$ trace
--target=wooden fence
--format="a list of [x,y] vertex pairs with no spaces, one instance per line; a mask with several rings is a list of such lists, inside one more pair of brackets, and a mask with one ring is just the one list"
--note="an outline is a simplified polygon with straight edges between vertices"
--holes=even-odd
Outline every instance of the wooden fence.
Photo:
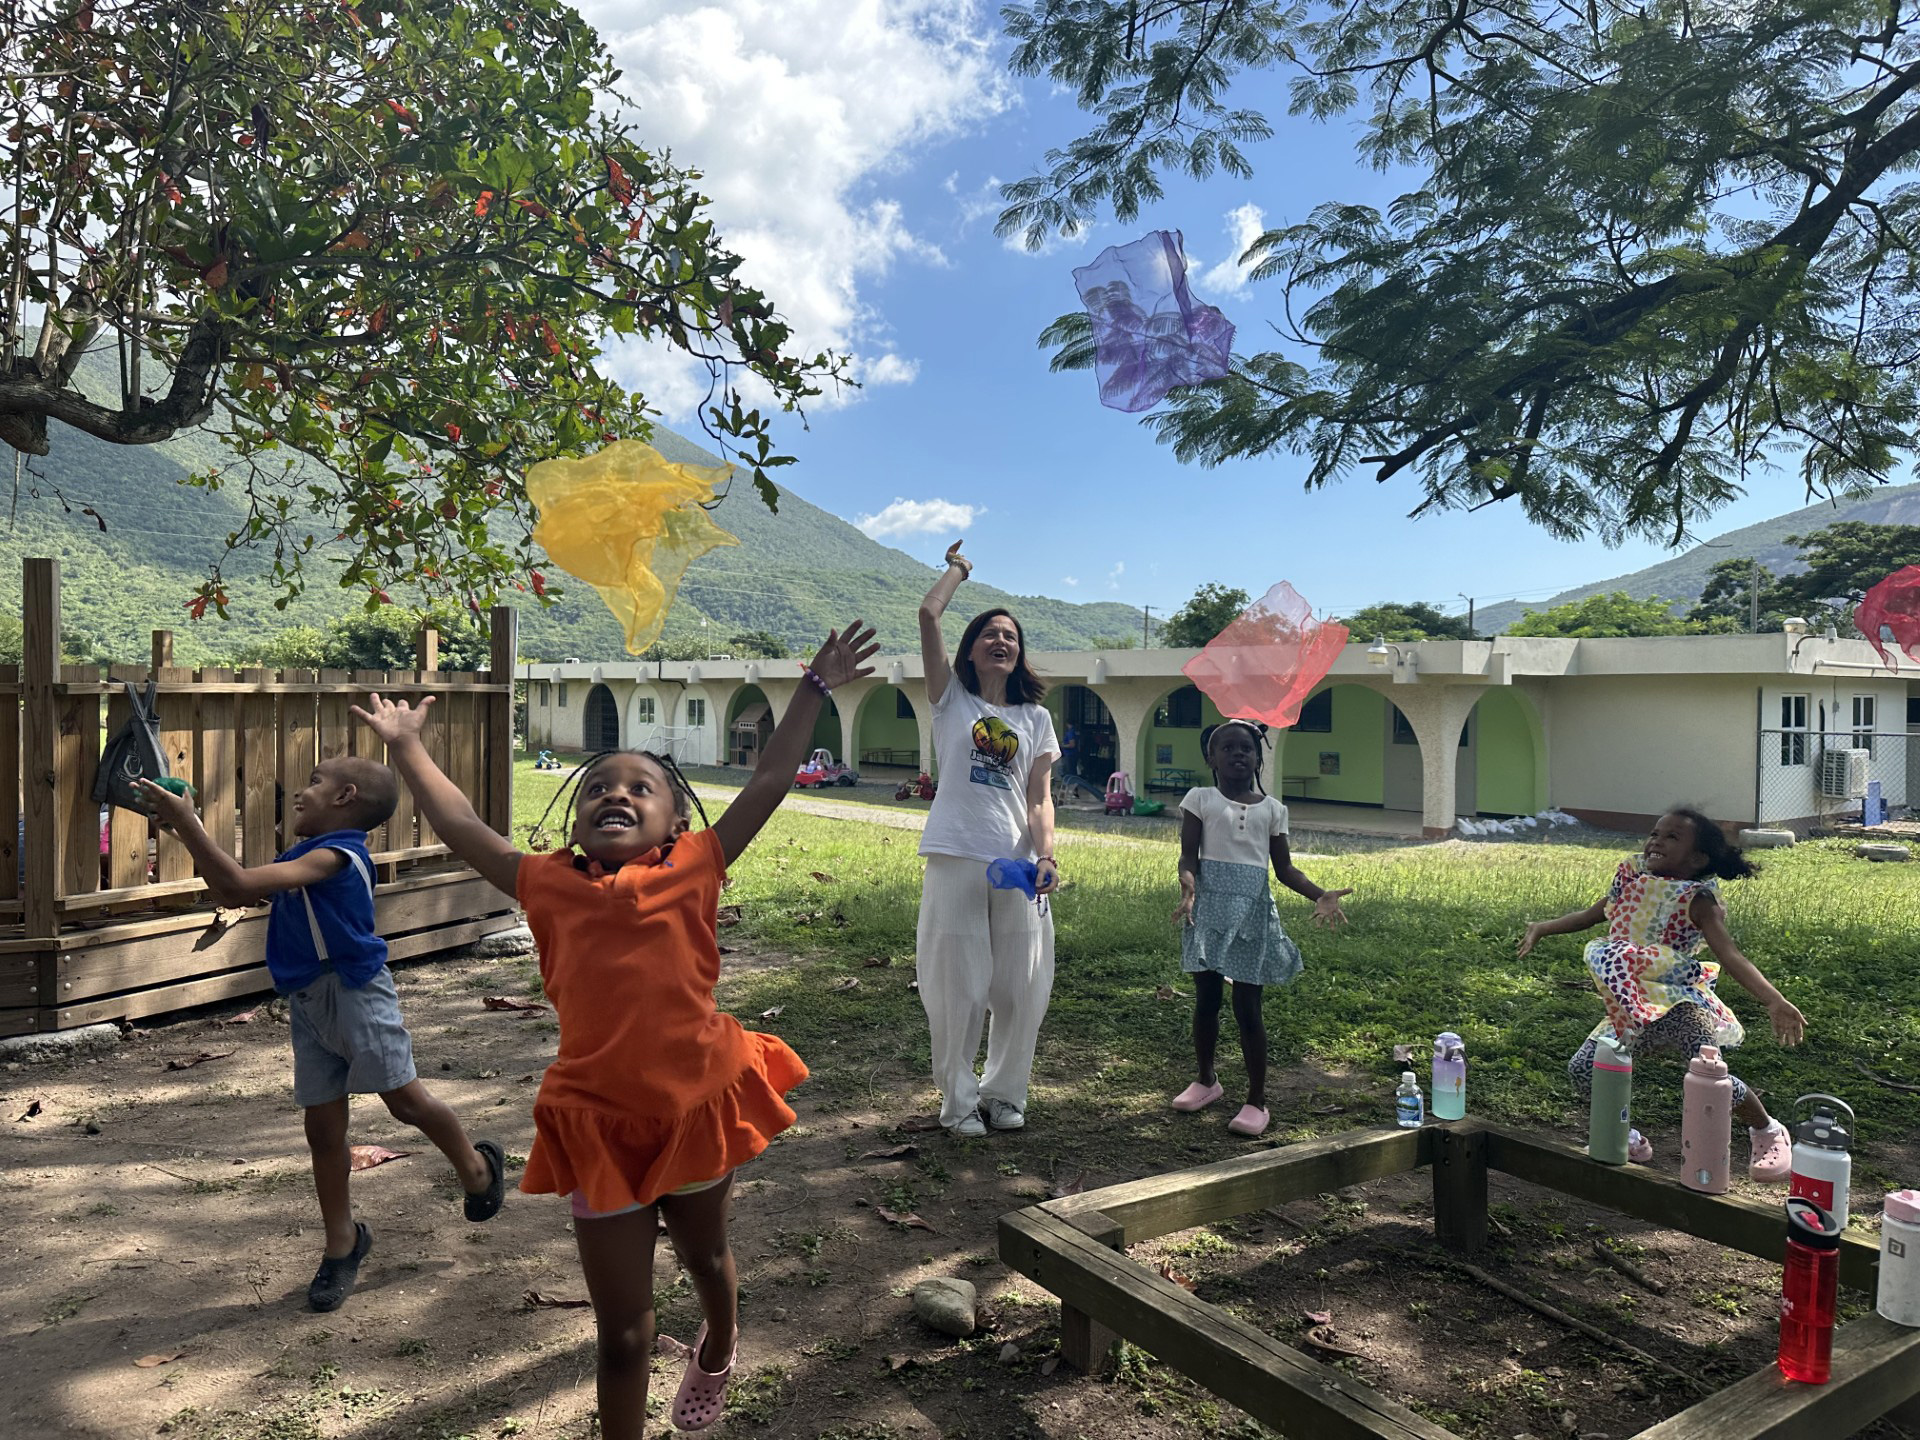
[[[142,815],[114,808],[105,830],[92,794],[102,746],[129,714],[123,682],[156,680],[161,739],[172,772],[195,785],[206,828],[246,865],[267,864],[291,840],[290,803],[319,760],[344,754],[384,759],[383,743],[349,714],[350,705],[370,692],[436,700],[423,738],[431,754],[493,827],[506,834],[511,823],[514,610],[492,611],[491,669],[481,674],[438,671],[436,636],[422,635],[417,671],[243,670],[174,667],[170,632],[154,632],[152,666],[62,666],[58,562],[31,558],[23,574],[23,664],[0,667],[0,1037],[156,1014],[270,989],[264,965],[266,908],[216,914],[183,844]],[[396,960],[460,946],[515,923],[511,902],[447,854],[402,784],[396,813],[369,838],[377,868],[377,920]]]

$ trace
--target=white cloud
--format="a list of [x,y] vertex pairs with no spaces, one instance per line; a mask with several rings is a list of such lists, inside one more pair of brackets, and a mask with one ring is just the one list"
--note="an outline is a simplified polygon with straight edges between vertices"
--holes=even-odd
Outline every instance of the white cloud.
[[1107,576],[1108,588],[1114,590],[1118,590],[1126,569],[1124,560],[1116,563]]
[[1081,582],[1077,577],[1067,576],[1062,578],[1062,583],[1071,588],[1077,588]]
[[862,361],[857,377],[863,385],[872,386],[911,384],[917,377],[920,366],[919,360],[904,358],[895,353],[887,352]]
[[956,533],[968,529],[976,518],[987,513],[986,508],[939,499],[917,501],[898,498],[878,513],[864,516],[855,521],[856,526],[871,538],[903,538],[915,535]]
[[1264,212],[1250,201],[1227,213],[1224,219],[1229,248],[1226,258],[1195,276],[1196,285],[1205,293],[1218,297],[1235,296],[1246,292],[1251,266],[1242,264],[1241,258],[1247,250],[1267,229]]
[[[675,162],[699,170],[722,240],[744,257],[741,277],[766,291],[796,332],[792,350],[809,354],[822,347],[854,352],[874,383],[906,383],[914,361],[884,353],[885,322],[860,292],[899,261],[944,267],[945,254],[913,231],[898,201],[876,191],[921,148],[964,132],[1013,103],[1014,93],[995,52],[991,17],[980,0],[892,0],[885,5],[841,0],[707,0],[676,6],[656,0],[585,0],[579,8],[605,39],[623,73],[620,88],[639,105],[629,123],[644,144],[670,147]],[[659,388],[648,395],[675,419],[707,386],[665,376],[666,368],[692,368],[670,355],[649,362],[627,356],[613,361],[621,378],[645,376]],[[815,404],[845,403],[849,393],[823,395]]]

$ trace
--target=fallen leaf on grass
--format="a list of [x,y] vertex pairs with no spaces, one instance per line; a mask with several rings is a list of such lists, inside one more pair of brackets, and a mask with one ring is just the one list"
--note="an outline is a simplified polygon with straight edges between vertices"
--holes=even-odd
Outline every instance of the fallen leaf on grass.
[[834,982],[829,988],[831,992],[848,992],[860,988],[861,983],[858,977],[846,976]]
[[574,1309],[589,1308],[592,1302],[587,1299],[566,1299],[547,1295],[537,1290],[529,1289],[523,1293],[523,1304],[530,1309],[546,1308],[565,1309]]
[[1409,1045],[1395,1045],[1392,1057],[1395,1064],[1402,1066],[1410,1065],[1413,1061],[1413,1047]]
[[236,1053],[235,1051],[217,1052],[202,1052],[190,1057],[178,1057],[167,1061],[164,1067],[166,1071],[181,1071],[189,1069],[206,1062],[226,1058]]
[[875,956],[865,959],[864,968],[889,968],[892,963],[891,957]]
[[1162,1277],[1179,1286],[1189,1291],[1194,1291],[1197,1285],[1196,1281],[1179,1273],[1173,1267],[1171,1261],[1162,1261],[1158,1268],[1158,1272]]
[[1302,1322],[1309,1326],[1326,1326],[1332,1323],[1332,1316],[1330,1312],[1320,1311],[1307,1311],[1302,1314]]
[[17,1117],[16,1123],[22,1122],[33,1119],[43,1113],[42,1102],[37,1099],[31,1102],[25,1112]]
[[154,1368],[181,1359],[187,1352],[183,1350],[162,1354],[151,1354],[143,1356],[133,1362],[137,1368]]
[[875,1205],[875,1212],[884,1220],[904,1228],[916,1228],[932,1233],[937,1233],[932,1226],[914,1212],[900,1213]]
[[917,1146],[909,1143],[886,1148],[871,1150],[858,1157],[863,1160],[887,1160],[908,1158],[917,1155]]
[[719,907],[717,914],[717,923],[719,927],[724,928],[738,924],[743,919],[740,905],[726,905]]
[[763,1020],[769,1020],[778,1018],[783,1012],[784,1006],[777,1005],[762,1012],[759,1018]]
[[1162,1001],[1171,1001],[1179,997],[1179,992],[1169,985],[1162,984],[1155,989],[1155,999]]
[[809,926],[821,918],[821,911],[798,911],[792,913],[791,918],[795,925],[804,927]]
[[215,1025],[228,1026],[242,1025],[252,1023],[259,1015],[263,1007],[256,1006],[238,1014],[214,1021]]
[[1343,1359],[1360,1359],[1365,1357],[1362,1352],[1339,1345],[1326,1336],[1317,1332],[1308,1333],[1302,1340],[1305,1345],[1319,1353]]
[[1312,1107],[1311,1113],[1318,1115],[1332,1115],[1345,1113],[1345,1107],[1337,1104],[1329,1104]]
[[827,873],[819,871],[810,872],[811,878],[817,882],[825,884],[837,883],[835,877]]
[[490,1011],[531,1012],[544,1012],[549,1008],[542,1004],[500,996],[488,996],[483,999],[483,1007]]
[[1043,1377],[1052,1375],[1061,1363],[1058,1354],[1048,1357],[1042,1361],[1039,1367],[1039,1374]]
[[[662,1333],[657,1335],[655,1345],[655,1353],[660,1356],[676,1360],[683,1359],[691,1353],[691,1347],[670,1335]],[[568,1304],[577,1304],[581,1302],[562,1302]]]
[[375,1145],[358,1145],[350,1147],[351,1171],[359,1171],[376,1167],[394,1160],[410,1156],[416,1152],[398,1151]]
[[940,1130],[942,1126],[936,1116],[912,1115],[905,1118],[896,1128],[903,1133],[930,1133]]

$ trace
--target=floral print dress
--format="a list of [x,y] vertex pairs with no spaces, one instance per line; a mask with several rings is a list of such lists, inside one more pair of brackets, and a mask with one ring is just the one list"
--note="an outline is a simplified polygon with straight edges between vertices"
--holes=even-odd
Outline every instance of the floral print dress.
[[1695,897],[1703,893],[1718,900],[1716,879],[1676,880],[1648,873],[1640,856],[1620,864],[1605,901],[1607,935],[1587,945],[1583,958],[1607,1008],[1607,1018],[1594,1028],[1591,1038],[1612,1034],[1631,1046],[1645,1029],[1680,1005],[1696,1005],[1714,1033],[1714,1041],[1723,1051],[1737,1046],[1745,1036],[1741,1024],[1712,989],[1721,969],[1716,962],[1695,958],[1705,949],[1705,940],[1688,913]]

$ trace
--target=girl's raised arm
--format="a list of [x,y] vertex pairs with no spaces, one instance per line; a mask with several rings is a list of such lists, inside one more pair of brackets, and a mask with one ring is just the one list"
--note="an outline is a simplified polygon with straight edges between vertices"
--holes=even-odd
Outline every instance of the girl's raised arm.
[[1589,929],[1601,923],[1605,917],[1605,899],[1584,910],[1570,913],[1549,921],[1529,923],[1517,948],[1517,955],[1523,957],[1529,954],[1540,939],[1554,935],[1575,933]]
[[946,552],[946,571],[924,597],[919,610],[919,625],[925,683],[930,703],[938,704],[945,690],[951,673],[941,629],[941,618],[958,587],[970,574],[972,564],[960,554],[962,542],[957,540]]
[[524,855],[476,814],[467,796],[446,777],[425,750],[420,737],[433,696],[425,696],[416,710],[404,700],[396,704],[374,693],[367,707],[354,706],[351,711],[387,743],[389,762],[407,784],[419,808],[442,841],[457,856],[509,897],[516,897],[517,871]]
[[810,742],[821,705],[828,690],[873,673],[867,662],[878,650],[874,630],[857,619],[841,631],[830,632],[741,793],[711,826],[721,845],[726,862],[730,865],[747,847],[793,787],[795,775]]
[[1796,1046],[1805,1036],[1805,1016],[1773,986],[1734,941],[1726,925],[1724,908],[1715,897],[1697,893],[1690,905],[1690,917],[1723,971],[1763,1004],[1768,1012],[1776,1038],[1783,1046]]

